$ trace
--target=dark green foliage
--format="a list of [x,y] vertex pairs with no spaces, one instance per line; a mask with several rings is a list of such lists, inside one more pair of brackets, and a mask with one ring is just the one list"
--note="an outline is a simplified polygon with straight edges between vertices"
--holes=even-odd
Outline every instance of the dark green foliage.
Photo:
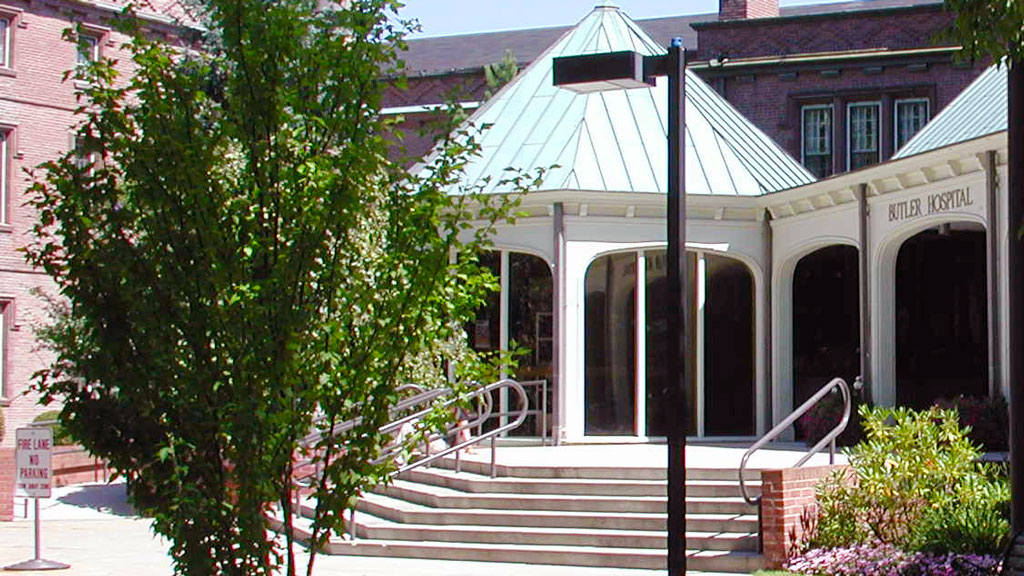
[[60,410],[49,410],[37,415],[33,420],[34,423],[49,422],[48,426],[53,430],[54,445],[73,445],[74,441],[67,432],[59,420],[60,414]]
[[[403,382],[440,385],[451,362],[463,382],[494,373],[465,348],[461,327],[497,282],[476,264],[494,224],[515,205],[515,195],[487,197],[458,186],[467,157],[477,152],[472,130],[464,129],[444,141],[428,175],[413,175],[387,162],[386,124],[379,114],[382,73],[390,73],[402,44],[402,27],[386,17],[400,5],[391,0],[356,0],[327,8],[315,0],[208,0],[196,8],[209,17],[201,51],[174,50],[127,25],[135,76],[118,80],[111,61],[100,61],[73,72],[83,83],[79,142],[102,160],[87,166],[70,153],[38,170],[32,203],[40,217],[28,258],[54,278],[62,298],[54,300],[55,324],[42,332],[56,359],[36,380],[45,403],[58,398],[65,406],[60,419],[72,436],[127,477],[130,499],[169,540],[177,574],[270,574],[284,563],[290,575],[296,571],[290,536],[282,549],[268,531],[267,513],[276,502],[288,523],[293,499],[292,464],[299,439],[309,432],[315,414],[325,416],[326,425],[362,418],[347,434],[325,438],[315,449],[326,472],[315,488],[314,552],[330,531],[344,528],[340,514],[359,492],[386,479],[392,463],[372,464],[389,438],[379,432]],[[522,191],[526,180],[511,172],[504,189]]]
[[960,395],[952,399],[941,399],[936,402],[937,406],[944,409],[953,409],[957,411],[960,424],[965,428],[969,439],[986,451],[1008,451],[1009,418],[1007,402],[1001,395],[994,398],[985,398],[969,397]]
[[485,99],[489,99],[506,84],[516,77],[519,71],[518,62],[514,54],[511,50],[506,50],[501,61],[485,65],[483,69],[487,88],[485,91]]
[[[841,421],[844,405],[842,395],[836,390],[813,406],[807,413],[798,420],[796,426],[799,433],[808,444],[812,446],[827,435]],[[851,415],[846,429],[837,437],[837,446],[853,446],[863,439],[862,417],[858,408],[863,404],[860,390],[851,389]]]
[[819,512],[817,524],[809,539],[809,547],[839,547],[876,543],[891,544],[903,550],[919,550],[938,553],[993,553],[998,551],[1008,531],[1006,503],[1009,497],[1005,472],[978,461],[981,452],[967,438],[958,424],[955,411],[933,409],[917,412],[903,408],[871,408],[861,407],[866,440],[847,451],[851,465],[851,471],[833,475],[818,487]]
[[1006,57],[1013,61],[1024,60],[1024,3],[1013,0],[945,0],[945,9],[955,14],[954,24],[946,35],[945,41],[962,45],[967,55],[972,58],[990,57],[994,62]]

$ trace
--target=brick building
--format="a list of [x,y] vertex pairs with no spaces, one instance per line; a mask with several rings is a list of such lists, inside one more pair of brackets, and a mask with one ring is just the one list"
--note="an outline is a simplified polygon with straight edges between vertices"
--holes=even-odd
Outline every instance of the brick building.
[[[779,7],[778,0],[721,0],[719,13],[637,20],[637,24],[659,44],[666,47],[672,37],[682,37],[690,56],[690,67],[750,120],[820,178],[884,161],[982,72],[984,65],[957,59],[958,48],[943,40],[940,32],[952,21],[940,0],[864,0],[812,6]],[[415,157],[428,151],[431,139],[414,134],[432,115],[430,109],[452,94],[472,108],[480,104],[486,89],[482,67],[500,61],[507,50],[525,67],[570,29],[554,27],[411,40],[405,57],[409,72],[407,91],[391,90],[384,102],[391,112],[405,114],[410,135],[406,142],[409,155]]]
[[[74,80],[63,81],[64,74],[83,60],[117,56],[126,37],[111,28],[111,20],[120,16],[120,7],[106,2],[94,2],[1,0],[0,5],[0,404],[5,420],[2,447],[13,446],[15,428],[22,426],[42,411],[34,394],[27,393],[33,373],[45,365],[47,356],[34,339],[34,327],[46,319],[45,309],[35,291],[54,294],[54,286],[45,274],[28,266],[20,249],[31,240],[30,233],[37,216],[26,204],[30,169],[73,148],[77,84]],[[181,29],[177,23],[188,16],[177,3],[148,4],[139,12],[147,32],[168,42],[176,42]],[[77,43],[62,39],[65,30],[79,25],[81,32]],[[121,58],[117,66],[121,74],[130,74],[130,61]]]

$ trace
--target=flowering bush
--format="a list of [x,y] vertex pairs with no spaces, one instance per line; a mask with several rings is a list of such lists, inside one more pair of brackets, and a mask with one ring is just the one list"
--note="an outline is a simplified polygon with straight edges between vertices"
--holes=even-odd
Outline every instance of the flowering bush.
[[[903,408],[861,408],[867,439],[847,451],[853,474],[852,480],[844,473],[827,478],[818,488],[818,517],[814,529],[805,539],[810,548],[828,548],[877,543],[890,544],[902,549],[933,553],[995,553],[1004,546],[1008,527],[1003,501],[1009,497],[1006,479],[999,471],[978,462],[979,451],[963,434],[955,412],[936,408],[918,412]],[[961,542],[965,547],[954,547]]]
[[791,572],[813,576],[990,576],[998,573],[999,561],[995,556],[958,554],[938,555],[923,553],[906,553],[891,545],[881,544],[828,549],[814,549],[794,558],[787,563],[786,568]]

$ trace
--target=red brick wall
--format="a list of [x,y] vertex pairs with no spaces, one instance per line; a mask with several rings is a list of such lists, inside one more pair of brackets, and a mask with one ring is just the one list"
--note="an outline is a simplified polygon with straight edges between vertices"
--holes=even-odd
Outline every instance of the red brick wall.
[[[73,81],[63,82],[63,74],[75,65],[76,45],[62,39],[62,32],[77,22],[90,26],[100,38],[99,49],[102,57],[117,57],[126,37],[109,29],[114,12],[101,10],[86,3],[57,1],[49,2],[29,2],[25,0],[0,0],[0,12],[15,16],[11,28],[12,55],[10,67],[0,69],[0,128],[9,134],[9,224],[0,226],[0,301],[8,303],[7,325],[4,380],[0,388],[0,408],[4,411],[5,429],[1,446],[13,446],[14,430],[28,423],[43,410],[35,394],[23,394],[30,386],[33,373],[45,366],[49,359],[36,343],[34,328],[47,320],[42,300],[32,292],[38,290],[53,295],[56,289],[47,276],[27,265],[19,249],[30,242],[30,230],[35,221],[35,212],[25,204],[30,183],[26,171],[69,150],[72,138],[71,129],[75,122],[76,90]],[[163,39],[174,30],[161,24],[154,24],[153,35]],[[117,69],[126,77],[131,71],[130,60],[121,56]]]
[[780,567],[790,555],[795,544],[803,534],[802,516],[815,514],[816,507],[815,488],[819,481],[838,469],[850,469],[846,466],[822,466],[818,467],[796,468],[777,470],[766,470],[762,472],[762,542],[765,561],[768,567]]
[[9,521],[13,520],[14,503],[14,448],[0,448],[0,521]]
[[769,20],[740,20],[695,24],[698,34],[698,60],[708,60],[722,54],[734,58],[858,50],[877,48],[900,49],[931,47],[936,33],[948,27],[952,20],[951,14],[944,12],[939,5],[900,10],[833,13],[817,17],[794,17]]
[[779,5],[778,0],[720,0],[719,20],[732,20],[754,18],[767,18],[779,16]]
[[[838,76],[830,77],[821,74],[820,70],[808,67],[783,69],[779,67],[754,70],[747,69],[743,74],[699,70],[698,74],[728,100],[735,108],[799,162],[801,154],[800,108],[803,103],[831,103],[836,98],[877,100],[880,93],[896,94],[900,97],[927,97],[930,101],[932,119],[984,70],[984,63],[978,63],[971,66],[957,66],[946,56],[933,59],[924,71],[911,71],[905,62],[891,60],[881,65],[877,63],[828,67],[838,71]],[[834,113],[835,136],[840,137],[845,127],[845,109],[835,108]],[[845,153],[837,144],[834,149],[841,167],[840,171],[845,171]],[[892,141],[888,138],[883,140],[883,160],[892,154]],[[891,111],[883,111],[883,121],[889,122]],[[796,73],[787,77],[783,72]],[[865,69],[877,66],[880,70]]]
[[109,472],[104,462],[83,451],[77,446],[55,448],[52,458],[53,478],[53,487],[59,487],[82,483],[106,481],[109,477]]

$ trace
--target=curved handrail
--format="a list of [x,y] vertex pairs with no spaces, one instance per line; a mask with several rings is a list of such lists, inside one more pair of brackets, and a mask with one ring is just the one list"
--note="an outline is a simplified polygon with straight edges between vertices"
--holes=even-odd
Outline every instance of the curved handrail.
[[[480,426],[494,415],[491,392],[509,387],[520,398],[519,410],[508,415],[516,414],[515,419],[505,424],[434,453],[429,453],[424,457],[400,466],[389,475],[393,477],[412,469],[428,464],[455,452],[489,439],[493,440],[496,436],[519,427],[526,419],[529,409],[528,395],[521,384],[511,379],[503,379],[476,389],[464,397],[447,399],[441,404],[440,409],[456,407],[463,402],[477,400],[481,407],[470,420],[458,422],[441,433],[430,434],[424,439],[428,446],[432,441]],[[379,431],[385,434],[393,434],[408,424],[414,424],[436,409],[432,401],[451,393],[450,389],[435,389],[421,393],[395,405],[391,410],[392,414],[420,405],[427,406],[382,426]],[[361,417],[337,424],[330,433],[325,430],[312,433],[302,440],[305,446],[311,446],[329,434],[334,435],[350,430],[361,422]],[[399,443],[384,452],[374,463],[379,463],[396,457],[404,446]],[[298,484],[319,474],[318,470],[294,479]],[[296,468],[313,463],[314,458],[297,462]],[[495,456],[492,444],[491,474],[494,474]]]
[[835,440],[847,427],[851,413],[851,393],[849,387],[842,378],[834,378],[750,447],[743,455],[739,469],[739,484],[742,497],[749,504],[754,505],[761,501],[761,496],[752,499],[747,490],[744,475],[747,463],[752,454],[774,439],[795,422],[828,394],[832,392],[838,387],[843,396],[844,404],[843,416],[839,423],[815,445],[792,467],[796,468],[800,467],[827,445],[830,445],[830,463],[834,463]]

